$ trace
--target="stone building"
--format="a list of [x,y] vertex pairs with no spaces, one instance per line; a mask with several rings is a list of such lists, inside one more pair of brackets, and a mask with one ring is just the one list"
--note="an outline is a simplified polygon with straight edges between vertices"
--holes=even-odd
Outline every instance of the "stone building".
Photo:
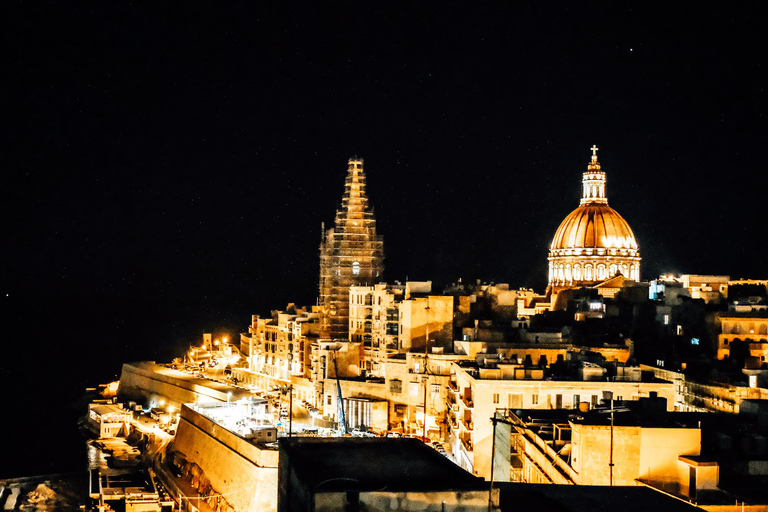
[[[726,358],[743,359],[744,366],[748,368],[761,368],[768,360],[768,313],[762,312],[748,313],[730,313],[720,316],[721,333],[718,338],[717,358],[722,360]],[[742,354],[733,354],[739,350],[742,350]],[[741,345],[740,349],[734,349],[734,347]]]
[[365,285],[370,286],[377,282],[383,271],[383,241],[376,231],[376,221],[366,193],[366,177],[364,172],[362,159],[353,158],[348,161],[348,172],[341,207],[337,210],[334,227],[323,232],[320,248],[320,257],[319,304],[323,312],[321,334],[321,338],[336,341],[348,341],[349,286]]
[[587,172],[583,173],[581,205],[568,215],[559,226],[551,243],[549,253],[549,287],[555,291],[565,288],[587,286],[593,286],[619,274],[634,281],[640,281],[640,259],[639,249],[635,236],[629,225],[620,214],[608,205],[606,190],[606,176],[597,160],[597,146],[592,146],[593,156]]
[[380,283],[373,286],[350,286],[349,301],[349,342],[362,343],[364,349],[361,369],[368,375],[381,377],[385,376],[384,364],[389,356],[397,353],[435,351],[449,351],[452,345],[453,307],[453,296],[431,295],[432,282],[408,282],[404,285]]
[[639,368],[618,366],[616,376],[608,378],[603,367],[587,362],[583,363],[576,374],[569,378],[552,379],[545,368],[537,366],[529,366],[511,360],[497,361],[481,366],[474,362],[454,363],[448,390],[448,419],[452,452],[458,464],[477,475],[488,478],[490,474],[492,431],[490,420],[498,410],[537,409],[577,409],[583,401],[590,407],[598,405],[607,391],[618,400],[637,400],[642,397],[658,396],[666,399],[669,411],[673,408],[675,392],[673,384],[642,373]]
[[248,361],[248,369],[238,369],[235,373],[236,378],[244,384],[256,386],[265,389],[293,384],[297,397],[311,402],[314,396],[314,389],[310,382],[312,375],[312,351],[319,337],[320,325],[320,314],[317,307],[309,308],[298,308],[290,303],[285,311],[273,311],[269,318],[262,318],[258,315],[253,315],[248,333],[241,334],[241,351]]
[[[640,478],[647,484],[663,489],[675,485],[675,490],[689,483],[688,467],[691,460],[701,456],[701,436],[700,417],[664,411],[665,405],[661,402],[659,411],[637,414],[624,407],[605,407],[575,415],[562,411],[551,411],[548,415],[534,410],[506,411],[512,424],[510,464],[506,465],[509,473],[501,476],[519,482],[614,486],[637,486]],[[695,485],[701,489],[715,489],[718,482],[717,463],[702,465]]]

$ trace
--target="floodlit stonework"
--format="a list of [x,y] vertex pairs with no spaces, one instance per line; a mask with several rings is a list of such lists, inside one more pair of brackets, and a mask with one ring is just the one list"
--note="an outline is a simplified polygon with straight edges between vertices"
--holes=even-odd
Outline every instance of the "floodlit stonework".
[[606,190],[606,176],[597,160],[597,147],[593,146],[592,160],[583,176],[582,185],[582,198],[579,207],[569,214],[559,226],[551,243],[549,253],[549,286],[555,290],[572,287],[593,286],[619,274],[634,281],[639,281],[641,257],[635,236],[629,225],[620,214],[608,205]]
[[363,159],[349,159],[348,170],[341,207],[337,212],[334,227],[324,232],[320,247],[320,270],[319,303],[323,312],[321,338],[337,341],[348,341],[349,325],[349,286],[370,286],[377,282],[383,271],[383,240],[376,232],[376,222],[366,194],[366,178],[363,168]]

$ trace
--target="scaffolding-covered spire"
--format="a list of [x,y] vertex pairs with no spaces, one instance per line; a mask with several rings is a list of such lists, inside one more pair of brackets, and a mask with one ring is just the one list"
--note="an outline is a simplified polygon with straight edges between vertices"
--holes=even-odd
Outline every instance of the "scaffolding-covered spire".
[[376,283],[383,271],[383,240],[377,235],[375,218],[366,193],[366,177],[363,166],[363,159],[354,157],[348,160],[348,169],[341,206],[337,211],[333,228],[327,230],[320,248],[320,302],[324,313],[322,337],[330,339],[347,341],[348,335],[349,286],[372,285]]

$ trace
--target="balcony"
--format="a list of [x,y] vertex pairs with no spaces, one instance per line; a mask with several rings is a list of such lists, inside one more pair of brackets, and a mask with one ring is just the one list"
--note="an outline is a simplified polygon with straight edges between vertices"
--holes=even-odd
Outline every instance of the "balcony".
[[449,410],[448,415],[448,420],[449,424],[453,430],[458,430],[458,423],[456,415],[452,410]]
[[473,450],[473,444],[471,438],[471,436],[467,435],[463,435],[459,438],[464,448],[467,452],[472,452]]
[[452,380],[449,380],[448,387],[449,390],[455,393],[459,390],[458,389],[456,381]]
[[471,397],[467,397],[463,395],[462,394],[461,399],[462,403],[468,408],[473,408],[474,406],[473,402]]

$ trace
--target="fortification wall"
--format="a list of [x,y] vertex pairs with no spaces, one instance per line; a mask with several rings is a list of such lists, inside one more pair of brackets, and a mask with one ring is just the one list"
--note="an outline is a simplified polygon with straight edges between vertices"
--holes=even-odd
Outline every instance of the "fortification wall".
[[275,511],[277,507],[277,478],[278,450],[263,450],[184,405],[176,435],[169,449],[183,454],[187,461],[196,463],[202,470],[213,488],[231,505],[239,512]]
[[169,369],[151,362],[125,363],[122,368],[118,393],[121,398],[139,401],[150,407],[157,406],[160,398],[164,399],[166,403],[180,409],[183,403],[226,402],[227,397],[226,393],[205,385],[205,380],[193,378],[181,372]]

